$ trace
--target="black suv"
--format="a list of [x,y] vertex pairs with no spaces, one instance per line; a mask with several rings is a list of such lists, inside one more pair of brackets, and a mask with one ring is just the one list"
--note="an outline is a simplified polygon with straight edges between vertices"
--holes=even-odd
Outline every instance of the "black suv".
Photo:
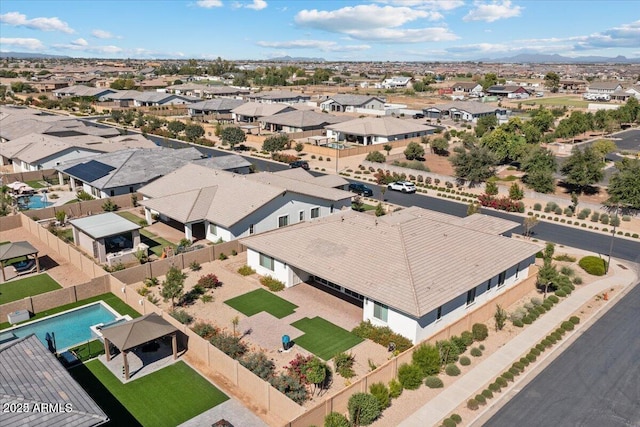
[[348,189],[349,187],[349,191],[356,193],[360,195],[369,196],[373,196],[373,192],[372,189],[363,184],[359,183],[350,183]]
[[309,165],[307,161],[297,160],[299,161],[294,161],[290,163],[289,162],[289,167],[292,168],[301,168],[305,170],[309,170],[310,169]]
[[421,113],[417,113],[413,115],[413,118],[416,119],[421,119],[425,118],[425,114]]

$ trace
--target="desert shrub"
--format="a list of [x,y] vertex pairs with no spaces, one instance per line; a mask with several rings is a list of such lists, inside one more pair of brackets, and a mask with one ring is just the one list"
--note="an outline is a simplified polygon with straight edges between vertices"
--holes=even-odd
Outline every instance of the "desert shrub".
[[560,270],[561,274],[568,276],[572,276],[576,273],[575,272],[572,268],[567,266],[563,266]]
[[439,350],[441,363],[443,365],[456,362],[458,359],[460,351],[455,342],[448,340],[436,341],[436,344]]
[[385,157],[381,152],[377,151],[373,151],[369,153],[368,153],[365,159],[367,161],[379,163],[384,163],[385,161]]
[[333,360],[335,367],[336,372],[344,378],[352,378],[355,374],[353,367],[355,360],[355,358],[351,353],[341,352],[334,356]]
[[573,279],[573,284],[578,285],[582,284],[583,283],[583,279],[579,276],[575,276]]
[[210,343],[229,356],[235,359],[238,359],[246,353],[248,349],[246,345],[241,341],[240,337],[235,336],[224,332],[220,332],[210,338]]
[[537,356],[531,353],[528,353],[526,357],[527,361],[530,363],[534,362],[537,358]]
[[549,311],[552,307],[552,303],[549,302],[545,300],[541,306],[542,307],[547,311]]
[[485,405],[486,403],[486,398],[481,394],[479,394],[474,397],[474,399],[481,405]]
[[477,347],[482,351],[486,350],[485,349],[485,346],[482,344],[481,344]]
[[461,356],[459,360],[459,363],[463,366],[468,366],[471,364],[471,360],[466,356]]
[[565,297],[567,296],[566,292],[560,289],[560,290],[555,291],[555,295],[559,297]]
[[365,393],[355,393],[349,398],[348,405],[349,417],[354,426],[369,425],[378,418],[381,412],[378,401],[373,395]]
[[264,286],[266,287],[273,292],[276,292],[284,290],[285,286],[282,282],[270,276],[262,276],[260,279],[260,283]]
[[597,276],[601,276],[605,274],[607,265],[605,260],[595,256],[586,256],[581,258],[579,262],[579,266],[589,274]]
[[532,319],[531,315],[527,315],[522,318],[522,323],[527,324],[531,324],[533,321],[533,317]]
[[419,388],[422,382],[423,377],[421,369],[415,365],[411,364],[404,363],[399,367],[398,372],[398,379],[405,390],[414,390]]
[[474,337],[472,332],[468,331],[465,331],[461,333],[460,338],[465,347],[465,349],[471,345],[472,344],[473,344],[475,338]]
[[570,322],[577,325],[578,324],[580,323],[580,318],[576,316],[571,316],[569,319]]
[[524,326],[524,324],[522,320],[519,320],[517,319],[512,321],[513,325],[520,328]]
[[181,323],[187,325],[193,322],[194,318],[188,313],[184,310],[174,310],[170,312],[170,315]]
[[471,356],[476,357],[478,357],[482,356],[482,352],[479,348],[475,347],[473,347],[470,351]]
[[430,388],[441,388],[444,386],[443,382],[439,377],[435,376],[427,376],[425,380],[425,385]]
[[471,410],[476,410],[479,408],[479,404],[477,400],[473,399],[469,399],[467,402],[467,408]]
[[279,375],[272,377],[269,381],[272,386],[298,404],[302,404],[309,398],[307,387],[299,379],[283,373]]
[[390,406],[391,402],[390,397],[389,390],[385,384],[381,382],[370,384],[369,391],[378,401],[380,408],[384,409]]
[[467,347],[463,338],[459,336],[451,336],[449,340],[458,348],[459,354],[463,353],[466,351]]
[[513,374],[515,376],[519,375],[521,372],[520,370],[512,366],[512,367],[509,368],[508,371],[509,372]]
[[445,368],[445,373],[450,376],[456,376],[460,375],[460,370],[456,364],[450,363]]
[[403,388],[400,382],[396,379],[392,379],[389,383],[389,393],[391,398],[397,398],[402,394]]
[[440,352],[436,346],[428,344],[422,344],[412,353],[412,362],[421,369],[423,376],[427,376],[436,374],[440,372],[441,365],[440,362]]
[[536,356],[539,356],[541,354],[540,350],[535,347],[530,350],[530,354],[532,354]]
[[485,324],[477,323],[472,326],[472,333],[474,340],[479,341],[484,341],[488,336],[488,328]]
[[551,344],[552,345],[556,343],[558,341],[554,335],[550,334],[546,337],[546,338]]
[[519,362],[525,367],[529,365],[530,363],[530,361],[525,357],[523,357],[519,359]]
[[412,347],[413,345],[411,341],[405,337],[394,332],[388,327],[375,326],[369,321],[362,321],[360,325],[353,329],[351,332],[363,339],[370,339],[375,342],[384,346],[384,347],[388,347],[389,343],[393,342],[400,353]]
[[514,379],[514,375],[510,372],[507,371],[502,374],[501,377],[507,381],[513,381]]
[[563,291],[568,295],[570,295],[571,294],[573,290],[571,286],[562,286],[561,289]]
[[342,414],[335,412],[331,412],[325,416],[324,421],[324,427],[351,427],[351,423],[349,421],[347,417]]
[[442,425],[445,427],[454,427],[458,424],[455,421],[449,418],[445,418],[447,419],[444,419]]
[[512,366],[516,367],[517,368],[521,371],[523,371],[525,367],[525,366],[522,362],[518,361],[516,362],[514,362]]
[[599,212],[593,212],[593,213],[590,218],[590,221],[593,222],[598,222],[600,216]]
[[484,389],[481,394],[487,399],[493,398],[493,392],[490,390],[488,389]]
[[222,261],[223,261],[229,258],[228,257],[226,254],[222,253],[220,253],[218,259]]
[[501,389],[500,385],[494,382],[494,383],[489,384],[488,389],[494,393],[500,392],[501,390]]
[[574,327],[575,327],[573,323],[569,321],[565,321],[561,323],[561,328],[567,331],[570,331],[574,329]]
[[544,352],[546,348],[546,345],[541,342],[541,343],[535,345],[537,346],[533,347],[540,352]]
[[550,334],[556,341],[557,341],[561,340],[563,334],[561,334],[556,331],[555,331]]
[[558,297],[554,295],[550,295],[547,299],[553,302],[554,304],[559,302],[559,298]]
[[189,264],[189,267],[191,271],[197,271],[201,270],[202,267],[201,266],[197,261],[193,261],[193,262]]
[[222,284],[221,283],[215,274],[209,273],[211,274],[204,275],[200,277],[197,283],[197,285],[202,287],[206,289],[212,289],[220,286]]
[[498,377],[497,379],[496,377],[495,383],[496,383],[502,388],[506,387],[507,385],[507,381],[506,379],[502,377]]
[[241,364],[256,375],[264,380],[267,380],[273,376],[275,369],[275,365],[273,361],[263,352],[259,352],[257,353],[250,353],[244,356],[240,361]]
[[533,207],[533,210],[536,211],[541,211],[542,207],[540,203],[535,203]]
[[460,424],[462,421],[462,417],[459,415],[455,413],[450,416],[450,417],[456,424]]
[[237,270],[240,275],[245,276],[251,275],[255,273],[255,270],[249,266],[248,265],[244,265]]
[[201,337],[206,338],[204,339],[209,339],[218,332],[216,328],[212,325],[208,323],[204,322],[196,322],[192,328],[193,332],[194,332]]

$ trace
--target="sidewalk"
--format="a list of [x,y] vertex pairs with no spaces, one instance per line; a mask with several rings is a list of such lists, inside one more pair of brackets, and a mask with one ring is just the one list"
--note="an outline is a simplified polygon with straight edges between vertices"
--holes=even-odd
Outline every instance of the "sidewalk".
[[[479,364],[456,382],[452,384],[401,423],[400,427],[419,427],[436,425],[444,418],[448,416],[457,408],[484,388],[539,342],[558,327],[561,322],[568,319],[579,308],[594,297],[615,285],[626,287],[634,284],[637,278],[632,268],[624,269],[612,261],[611,268],[615,274],[611,276],[577,288],[573,293],[525,329],[521,333]],[[570,333],[574,334],[582,328],[588,319],[582,319],[580,326]],[[608,308],[615,302],[611,302],[602,308]]]

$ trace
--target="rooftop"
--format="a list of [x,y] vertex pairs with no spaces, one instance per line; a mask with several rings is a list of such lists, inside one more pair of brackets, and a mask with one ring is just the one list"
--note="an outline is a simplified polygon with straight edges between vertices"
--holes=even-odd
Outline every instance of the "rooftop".
[[106,212],[108,213],[99,214],[77,219],[70,220],[69,222],[76,228],[94,239],[98,239],[136,230],[142,227],[112,212]]
[[421,132],[426,132],[433,131],[435,128],[408,120],[387,116],[381,117],[367,117],[355,119],[336,124],[327,125],[326,128],[347,134],[367,136],[367,135],[386,136],[402,135]]

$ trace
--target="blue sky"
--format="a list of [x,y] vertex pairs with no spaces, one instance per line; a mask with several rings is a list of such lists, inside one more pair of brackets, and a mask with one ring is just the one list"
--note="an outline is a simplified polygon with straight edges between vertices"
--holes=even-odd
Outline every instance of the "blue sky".
[[324,58],[328,60],[379,61],[408,61],[461,60],[502,57],[523,53],[556,53],[569,56],[591,55],[640,57],[640,4],[639,0],[614,1],[422,0],[315,0],[263,0],[111,1],[1,0],[0,5],[0,50],[45,53],[78,57],[123,58],[183,58],[266,59],[283,55]]

